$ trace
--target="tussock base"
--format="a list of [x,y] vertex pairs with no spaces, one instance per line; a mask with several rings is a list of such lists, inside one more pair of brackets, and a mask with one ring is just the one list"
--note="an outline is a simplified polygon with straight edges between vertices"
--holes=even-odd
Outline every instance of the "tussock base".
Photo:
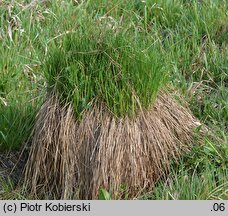
[[34,130],[33,139],[28,160],[25,171],[25,183],[28,190],[33,194],[40,198],[69,199],[73,198],[86,199],[98,199],[99,189],[104,188],[110,192],[113,199],[121,199],[122,193],[124,187],[130,199],[142,193],[146,189],[151,189],[157,180],[168,172],[171,160],[176,159],[183,153],[190,150],[194,139],[193,129],[200,125],[199,123],[188,110],[175,101],[168,93],[160,92],[153,106],[149,111],[141,110],[134,119],[124,118],[117,118],[102,105],[96,105],[84,112],[80,121],[76,120],[72,105],[61,105],[56,94],[49,95],[39,112]]

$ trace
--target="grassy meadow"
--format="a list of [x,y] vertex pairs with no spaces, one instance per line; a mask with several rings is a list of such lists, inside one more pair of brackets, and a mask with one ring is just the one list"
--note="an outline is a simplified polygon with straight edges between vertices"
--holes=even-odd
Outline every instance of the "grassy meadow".
[[[228,6],[227,0],[190,0],[151,0],[145,1],[135,0],[131,1],[119,0],[106,1],[102,0],[79,1],[49,0],[38,1],[34,0],[0,0],[0,7],[0,154],[4,155],[18,151],[30,142],[36,115],[44,100],[47,91],[51,88],[55,88],[62,93],[62,99],[74,94],[72,101],[77,116],[87,107],[94,96],[105,102],[110,110],[117,116],[128,115],[134,117],[137,107],[132,99],[135,95],[125,80],[129,80],[133,83],[137,83],[137,91],[141,104],[145,107],[149,106],[155,99],[159,89],[168,86],[173,92],[177,100],[184,99],[193,113],[208,129],[210,135],[203,138],[203,145],[198,145],[196,129],[196,141],[191,152],[183,156],[178,163],[173,161],[170,174],[156,183],[154,190],[141,195],[135,199],[228,199],[228,144],[227,140],[228,106]],[[0,156],[0,199],[28,199],[32,197],[23,190],[21,183],[17,184],[9,177],[2,175],[4,160]],[[75,78],[73,72],[79,68],[83,73]],[[109,197],[107,192],[101,189],[101,199]],[[127,190],[123,187],[122,195],[128,200]],[[75,86],[79,86],[78,95],[74,92]],[[101,48],[104,52],[97,50],[97,42]],[[130,71],[130,73],[122,73],[119,79],[120,71]],[[91,64],[99,59],[100,65]],[[77,63],[83,60],[86,64],[82,65]],[[144,80],[138,84],[137,79]],[[69,50],[76,50],[72,54]],[[56,71],[61,71],[60,76]]]

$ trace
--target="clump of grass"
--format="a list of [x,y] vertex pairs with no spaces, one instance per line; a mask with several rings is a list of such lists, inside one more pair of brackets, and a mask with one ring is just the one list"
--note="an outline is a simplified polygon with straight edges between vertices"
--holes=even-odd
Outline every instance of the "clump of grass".
[[170,161],[173,159],[177,160],[182,153],[190,150],[194,140],[193,129],[199,126],[199,122],[193,116],[189,110],[177,103],[165,89],[167,74],[167,65],[165,59],[164,47],[159,37],[149,33],[147,28],[139,30],[136,26],[123,29],[108,24],[85,13],[76,24],[77,27],[54,39],[50,45],[48,57],[43,68],[48,84],[48,93],[46,101],[40,110],[34,130],[33,139],[25,175],[25,185],[32,194],[45,198],[51,197],[68,199],[78,192],[80,199],[98,199],[100,187],[112,192],[112,198],[119,198],[120,185],[127,185],[129,197],[133,197],[141,193],[146,189],[152,188],[156,180],[169,171]]
[[[21,1],[1,1],[0,13],[1,19],[0,42],[0,132],[0,150],[19,148],[25,141],[33,124],[35,114],[34,107],[30,102],[39,95],[46,85],[43,81],[43,71],[47,72],[51,68],[45,67],[40,70],[43,60],[53,62],[48,54],[59,56],[56,61],[61,60],[61,55],[69,56],[67,64],[60,62],[60,69],[64,68],[68,74],[73,74],[71,69],[66,69],[64,64],[80,71],[75,65],[74,57],[70,54],[65,52],[68,44],[76,49],[86,49],[86,62],[81,55],[76,58],[78,62],[83,63],[95,60],[98,55],[103,59],[103,68],[109,68],[105,62],[112,68],[118,68],[107,55],[103,55],[105,52],[116,60],[123,51],[133,54],[146,49],[145,56],[152,56],[151,61],[162,60],[156,63],[159,71],[169,71],[169,78],[175,86],[188,93],[191,109],[196,116],[212,128],[213,132],[218,131],[219,136],[225,136],[227,128],[227,62],[227,27],[228,19],[227,12],[228,6],[226,0],[192,1],[174,0],[168,1],[107,1],[103,0],[83,1],[74,4],[70,1],[31,1],[25,0]],[[88,74],[88,70],[80,77],[80,83],[64,75],[62,80],[55,76],[46,75],[49,85],[49,91],[54,90],[59,93],[58,100],[63,108],[66,102],[71,104],[73,112],[78,123],[82,123],[84,114],[94,108],[95,102],[102,101],[104,111],[114,114],[116,122],[120,118],[129,117],[133,120],[141,115],[139,104],[143,104],[143,110],[151,102],[156,104],[156,90],[144,99],[140,96],[145,96],[145,92],[130,92],[130,88],[126,88],[127,92],[123,92],[122,84],[129,87],[126,80],[119,82],[115,79],[106,83],[108,86],[99,89],[97,84],[87,79],[91,77],[98,81],[103,80],[93,75]],[[207,145],[205,151],[198,150],[201,154],[190,154],[196,165],[206,154],[212,154],[207,163],[215,162],[220,166],[216,169],[221,170],[221,166],[227,166],[224,162],[227,158],[222,154],[218,157],[213,157],[214,148]],[[134,47],[136,42],[137,46],[130,52],[126,49],[118,49],[117,56],[114,51],[116,46],[127,44]],[[59,130],[50,127],[46,137],[38,137],[44,144],[50,135]],[[100,54],[89,55],[88,51],[96,49],[100,45]],[[54,146],[59,153],[59,147],[55,146],[57,138],[51,138],[50,149]],[[55,182],[56,188],[62,188],[63,182],[71,182],[61,177],[62,183]],[[200,163],[196,170],[197,174],[204,170],[206,166]],[[136,105],[129,95],[135,95],[140,93]],[[80,95],[73,97],[75,87],[80,87]],[[181,174],[187,174],[181,171],[174,185],[183,180]],[[200,190],[200,182],[194,183],[195,193]],[[83,37],[86,31],[85,22],[92,34]],[[187,160],[185,169],[196,166]],[[113,41],[112,34],[120,37],[120,42]],[[110,93],[115,93],[113,98],[109,95],[104,95],[107,87]],[[173,197],[184,197],[184,193],[178,192],[179,196],[171,193]],[[45,185],[43,181],[45,177],[41,175],[39,184]],[[57,154],[53,150],[53,154],[45,154],[52,158]],[[111,73],[109,77],[123,79]],[[214,181],[204,181],[205,185],[210,185]],[[107,39],[103,37],[109,30],[110,35]],[[92,45],[85,46],[86,41],[92,41]],[[45,162],[38,170],[42,173]],[[90,90],[86,90],[86,86],[92,83]],[[123,41],[121,35],[125,35],[128,39]],[[40,121],[45,132],[45,126],[44,121]],[[127,98],[127,103],[122,99],[121,95]],[[135,88],[135,83],[130,82],[130,86]],[[54,187],[43,187],[44,191]],[[193,197],[193,193],[186,193],[189,197]],[[92,31],[91,22],[96,30],[96,31]],[[91,62],[92,68],[99,69]],[[202,180],[199,173],[196,179]],[[96,38],[101,40],[100,44],[96,42]],[[57,67],[56,74],[61,74]],[[53,182],[50,171],[50,182]],[[62,135],[69,132],[63,130]],[[164,86],[161,81],[158,86]],[[46,106],[46,112],[51,111]],[[176,174],[176,167],[172,173]],[[56,161],[62,158],[57,156]],[[102,31],[97,31],[102,26]],[[162,190],[158,190],[161,196]],[[137,62],[141,61],[139,56]],[[36,93],[30,95],[31,91]],[[119,87],[120,91],[115,92]],[[134,67],[135,63],[130,63]],[[56,80],[61,80],[58,84]],[[94,136],[98,136],[98,131]],[[63,36],[67,34],[68,38]]]

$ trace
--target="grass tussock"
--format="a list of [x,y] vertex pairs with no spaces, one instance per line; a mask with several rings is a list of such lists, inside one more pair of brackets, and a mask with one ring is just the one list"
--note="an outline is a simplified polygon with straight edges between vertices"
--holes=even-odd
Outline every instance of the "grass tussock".
[[85,111],[80,121],[76,121],[74,115],[73,108],[70,104],[62,106],[56,94],[49,95],[49,96],[39,112],[35,128],[33,141],[30,154],[26,168],[26,175],[25,182],[33,194],[39,195],[39,197],[68,199],[78,195],[82,199],[94,199],[98,198],[99,188],[105,188],[111,192],[113,198],[119,197],[121,193],[121,188],[123,185],[128,188],[128,193],[131,198],[142,193],[144,189],[152,188],[155,182],[164,174],[168,172],[171,159],[177,159],[181,153],[190,150],[192,144],[194,140],[193,129],[200,125],[188,110],[173,100],[168,93],[160,92],[153,107],[147,111],[142,109],[134,119],[127,117],[118,119],[102,105],[94,103],[93,107]]
[[[197,145],[197,140],[193,142],[193,147],[176,166],[171,164],[171,170],[165,181],[158,181],[149,195],[143,193],[137,198],[158,199],[227,199],[227,162],[228,154],[227,135],[228,121],[227,108],[228,36],[228,5],[226,0],[190,1],[179,0],[161,1],[136,1],[114,0],[72,1],[58,0],[54,1],[2,0],[0,4],[0,110],[0,199],[33,199],[17,181],[22,175],[21,168],[12,176],[11,169],[19,158],[9,159],[4,152],[9,150],[13,151],[24,147],[25,143],[30,143],[31,133],[35,123],[35,116],[45,98],[46,87],[54,87],[58,90],[59,100],[53,99],[58,102],[60,114],[65,106],[65,114],[60,115],[64,120],[70,103],[74,113],[76,128],[82,124],[82,117],[96,107],[94,101],[103,101],[95,108],[105,111],[108,116],[115,115],[115,125],[122,123],[131,116],[133,125],[141,109],[139,103],[145,109],[151,107],[160,89],[167,82],[182,94],[194,115],[216,135],[216,139],[204,139],[203,145]],[[95,183],[88,183],[84,186],[76,168],[72,166],[73,155],[69,156],[70,164],[66,165],[68,159],[64,158],[66,144],[58,148],[60,136],[57,132],[60,127],[60,120],[57,128],[48,123],[57,136],[54,138],[49,130],[42,129],[45,136],[35,135],[46,144],[48,130],[50,138],[46,153],[44,148],[39,150],[34,141],[32,147],[33,156],[38,162],[31,161],[27,174],[35,174],[29,179],[33,180],[33,188],[30,183],[26,185],[32,190],[36,198],[54,197],[64,197],[79,198],[87,188],[91,191]],[[122,183],[114,198],[128,198],[128,183]],[[68,176],[63,176],[63,169],[57,170],[64,165],[65,170],[72,168],[74,174],[67,170]],[[99,137],[101,125],[98,124],[94,137]],[[111,193],[116,189],[110,186],[106,189]],[[38,127],[37,122],[35,131],[39,131],[43,124]],[[66,134],[74,130],[68,126]],[[52,164],[58,172],[53,174],[53,169]],[[43,122],[48,114],[43,114]],[[130,158],[125,156],[123,161],[128,160]],[[99,58],[99,64],[93,63]],[[36,152],[43,154],[35,156]],[[76,161],[85,161],[80,158]],[[73,189],[69,188],[75,183]],[[111,177],[106,181],[110,182]],[[139,102],[134,98],[139,98]]]

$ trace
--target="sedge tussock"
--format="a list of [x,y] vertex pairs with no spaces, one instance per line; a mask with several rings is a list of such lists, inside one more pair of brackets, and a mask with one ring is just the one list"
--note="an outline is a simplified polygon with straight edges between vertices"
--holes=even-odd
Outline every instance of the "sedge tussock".
[[153,106],[148,110],[141,110],[136,117],[132,119],[128,117],[121,118],[117,118],[103,105],[96,103],[83,113],[81,120],[77,121],[74,115],[73,108],[70,104],[64,105],[60,104],[57,94],[50,94],[39,112],[36,123],[29,157],[25,171],[25,183],[30,192],[40,197],[48,198],[53,197],[59,199],[68,199],[72,198],[74,194],[78,194],[80,199],[98,199],[99,189],[104,188],[111,192],[114,199],[120,198],[121,188],[125,185],[128,189],[127,193],[130,197],[134,197],[140,194],[144,189],[152,189],[155,182],[162,176],[168,172],[171,160],[177,160],[182,153],[190,150],[194,139],[193,129],[198,126],[198,121],[193,116],[189,110],[176,102],[168,92],[160,92]]

